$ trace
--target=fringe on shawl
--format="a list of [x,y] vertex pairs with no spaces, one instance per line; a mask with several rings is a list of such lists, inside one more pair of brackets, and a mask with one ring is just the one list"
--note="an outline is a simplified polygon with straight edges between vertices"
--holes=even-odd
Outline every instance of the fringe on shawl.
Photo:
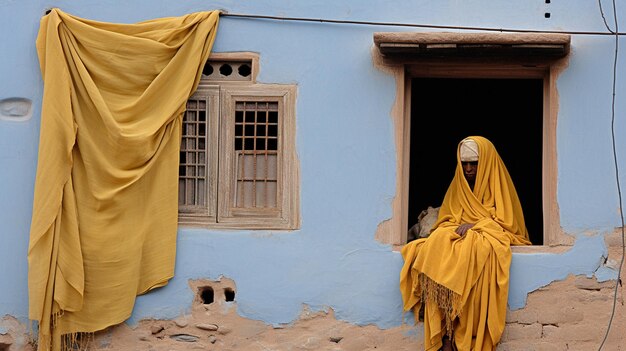
[[93,341],[96,333],[90,332],[77,332],[73,333],[65,334],[61,336],[61,350],[66,351],[87,351],[90,345]]
[[53,349],[53,334],[58,324],[58,320],[62,317],[64,311],[60,310],[51,314],[50,319],[50,324],[49,333],[42,333],[41,331],[42,325],[40,324],[37,326],[39,330],[38,335],[36,346],[37,351],[48,351]]
[[[51,326],[50,334],[39,333],[39,337],[37,341],[36,349],[40,351],[47,351],[54,350],[53,344],[56,342],[60,342],[60,351],[87,351],[95,338],[95,332],[76,332],[60,335],[60,341],[55,340],[55,329],[57,328],[59,319],[63,316],[64,312],[63,310],[51,314]],[[32,331],[32,324],[31,326],[31,333]]]
[[419,291],[416,292],[426,304],[435,304],[444,316],[446,334],[451,340],[453,336],[453,321],[460,315],[461,295],[458,294],[434,281],[423,273],[419,273]]

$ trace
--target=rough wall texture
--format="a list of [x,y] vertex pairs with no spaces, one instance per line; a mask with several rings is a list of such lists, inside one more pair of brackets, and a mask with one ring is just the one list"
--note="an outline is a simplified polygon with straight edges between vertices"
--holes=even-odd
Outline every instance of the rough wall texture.
[[[299,320],[289,325],[272,326],[259,321],[242,318],[236,312],[235,283],[227,278],[219,281],[198,280],[190,282],[190,287],[196,294],[190,311],[173,320],[144,320],[132,328],[125,324],[97,333],[88,350],[149,351],[190,350],[216,350],[277,351],[308,350],[339,351],[405,351],[422,349],[422,336],[421,325],[414,326],[409,323],[399,327],[382,330],[374,326],[359,326],[337,320],[332,311],[312,313],[305,305]],[[501,351],[525,350],[542,351],[578,350],[583,351],[598,350],[604,338],[612,312],[615,281],[597,282],[595,278],[580,276],[570,276],[566,280],[555,282],[530,294],[526,308],[508,312],[506,329],[501,342],[497,349]],[[0,324],[3,328],[0,334],[0,351],[32,350],[27,327],[19,324],[14,318],[5,317]],[[602,349],[607,351],[626,350],[626,308],[624,304],[624,286],[617,290],[617,303],[609,335]],[[202,300],[202,291],[211,290]]]
[[[576,350],[598,350],[604,338],[611,317],[615,287],[615,281],[599,283],[594,279],[581,276],[570,276],[566,280],[553,283],[530,294],[526,308],[508,312],[506,328],[498,350],[544,350],[549,351]],[[618,291],[616,308],[609,335],[602,350],[626,350],[626,331],[624,299],[625,288],[621,287]]]
[[29,326],[21,324],[16,318],[7,315],[0,319],[0,351],[31,351],[32,349],[33,340],[31,337],[32,333],[30,330]]

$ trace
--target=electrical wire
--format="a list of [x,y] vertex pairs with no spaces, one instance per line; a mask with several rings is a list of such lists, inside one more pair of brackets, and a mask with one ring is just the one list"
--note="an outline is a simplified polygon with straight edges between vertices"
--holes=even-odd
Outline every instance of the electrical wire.
[[609,26],[606,19],[602,6],[602,4],[601,0],[598,0],[598,3],[601,16],[603,20],[605,26],[610,33],[615,33]]
[[613,300],[612,310],[605,335],[599,347],[598,351],[600,351],[604,345],[608,337],[612,323],[614,318],[617,301],[617,296],[619,288],[621,285],[621,272],[626,251],[626,247],[624,227],[624,219],[622,199],[618,162],[616,150],[615,135],[615,101],[616,89],[617,67],[619,48],[619,36],[617,12],[615,0],[612,0],[614,22],[615,26],[615,31],[612,32],[606,21],[600,0],[598,0],[599,8],[607,30],[615,36],[615,49],[613,67],[612,95],[611,116],[611,124],[612,146],[614,160],[615,172],[618,196],[621,222],[622,253],[620,263],[618,269],[618,274],[615,285]]
[[219,13],[221,17],[245,18],[267,20],[311,22],[358,25],[379,26],[404,27],[440,29],[480,31],[509,32],[514,33],[531,33],[554,34],[589,35],[625,35],[626,33],[613,32],[608,26],[605,19],[605,26],[609,29],[609,33],[605,32],[589,31],[562,31],[544,30],[526,29],[504,28],[485,27],[463,26],[440,25],[412,23],[392,22],[364,21],[352,20],[343,20],[316,18],[300,17],[292,17],[231,13],[223,10]]

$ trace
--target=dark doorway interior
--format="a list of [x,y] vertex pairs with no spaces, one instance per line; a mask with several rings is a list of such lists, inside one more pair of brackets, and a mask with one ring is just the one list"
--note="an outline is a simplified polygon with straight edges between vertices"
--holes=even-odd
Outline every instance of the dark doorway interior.
[[439,207],[453,175],[456,165],[456,148],[459,141],[469,135],[481,135],[492,141],[509,170],[521,201],[530,238],[534,245],[543,245],[542,185],[543,83],[541,79],[469,79],[447,78],[414,78],[412,82],[411,111],[411,136],[408,227],[415,223],[420,212],[429,206]]

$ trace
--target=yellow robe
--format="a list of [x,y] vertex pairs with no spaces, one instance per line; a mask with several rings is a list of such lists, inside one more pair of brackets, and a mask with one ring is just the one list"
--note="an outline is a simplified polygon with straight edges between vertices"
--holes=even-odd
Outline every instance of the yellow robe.
[[[530,245],[519,198],[506,168],[491,142],[481,136],[472,136],[478,145],[480,154],[474,189],[470,188],[464,176],[458,151],[456,172],[444,198],[434,230],[428,238],[415,240],[405,245],[401,251],[405,262],[400,275],[400,285],[405,311],[413,310],[417,323],[420,309],[424,303],[424,350],[436,350],[442,346],[442,335],[453,335],[453,341],[459,351],[493,351],[500,339],[505,325],[511,255],[510,245]],[[461,223],[476,223],[463,237],[454,232]]]
[[104,23],[82,19],[55,9],[42,18],[36,44],[44,83],[38,162],[28,256],[29,268],[29,318],[38,321],[40,350],[68,348],[78,333],[97,331],[126,320],[131,314],[136,296],[166,284],[174,274],[177,222],[178,167],[182,117],[186,101],[196,88],[215,39],[219,18],[218,11],[200,12],[173,18],[164,18],[133,24]]

